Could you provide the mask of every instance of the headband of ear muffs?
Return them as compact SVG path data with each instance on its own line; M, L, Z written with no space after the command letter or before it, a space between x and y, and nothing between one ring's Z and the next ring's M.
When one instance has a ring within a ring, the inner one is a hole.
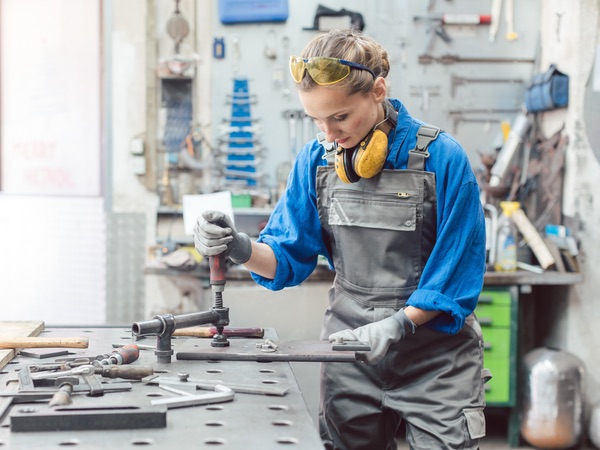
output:
M380 130L375 127L357 146L351 149L338 148L335 159L335 170L341 180L346 183L353 183L358 181L362 178L371 178L380 173L384 166L388 152L388 138L386 133ZM386 110L386 120L389 120L394 129L397 122L397 113L390 103L385 101L384 106Z

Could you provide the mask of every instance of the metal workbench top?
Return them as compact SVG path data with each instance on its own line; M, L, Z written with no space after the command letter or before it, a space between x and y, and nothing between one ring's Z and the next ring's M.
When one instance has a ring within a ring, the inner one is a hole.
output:
M158 364L153 350L141 350L139 359L131 365L150 365L164 377L177 377L179 373L187 373L190 377L228 382L288 388L287 395L281 396L236 393L232 402L168 409L165 428L111 429L107 430L18 432L10 430L10 415L25 407L33 409L47 407L47 403L14 404L0 425L0 447L14 449L54 449L65 446L86 449L122 449L143 447L161 449L258 449L262 450L284 448L313 450L323 448L317 429L308 410L288 362L214 361L197 361L177 360L174 354L171 364ZM133 343L130 330L120 328L47 328L39 337L65 337L84 336L89 338L89 349L69 349L73 356L92 356L113 352L113 344ZM151 400L178 396L154 385L133 381L131 391L119 393L106 393L100 397L90 397L84 394L74 395L72 406L86 407L126 406L151 407ZM51 361L55 358L41 359L17 355L0 373L0 383L2 391L18 379L18 372L26 366ZM176 355L179 346L191 338L173 338L173 347ZM156 338L152 337L135 342L139 344L154 345ZM264 337L277 338L275 330L267 329ZM195 391L201 393L211 391Z

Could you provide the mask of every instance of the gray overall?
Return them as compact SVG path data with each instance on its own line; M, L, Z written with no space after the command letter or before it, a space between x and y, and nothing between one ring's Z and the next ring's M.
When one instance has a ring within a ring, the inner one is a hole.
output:
M321 436L327 449L396 450L395 437L403 420L406 424L406 437L411 449L478 449L479 441L485 434L483 375L483 345L478 324L472 314L462 329L454 335L434 331L423 325L413 334L391 347L383 360L373 367L362 363L323 363L321 370L321 399L319 422ZM418 285L421 274L434 245L436 237L436 195L434 174L424 171L423 155L415 155L407 170L385 170L375 177L348 184L341 181L330 164L317 169L317 199L320 221L331 242L331 251L336 271L334 284L329 293L329 306L325 314L321 338L326 340L330 334L347 328L352 329L386 318L402 307Z

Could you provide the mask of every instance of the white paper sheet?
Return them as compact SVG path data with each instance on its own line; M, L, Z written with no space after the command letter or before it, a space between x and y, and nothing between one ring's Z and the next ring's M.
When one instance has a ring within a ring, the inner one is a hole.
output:
M186 235L193 235L193 229L198 217L205 211L210 210L218 210L230 216L233 222L234 220L233 209L232 205L231 192L227 191L198 195L183 195L183 211L184 231Z

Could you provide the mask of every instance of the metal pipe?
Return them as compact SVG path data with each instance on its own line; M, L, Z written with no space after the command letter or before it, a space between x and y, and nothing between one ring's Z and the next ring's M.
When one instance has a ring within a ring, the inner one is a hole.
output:
M220 319L220 317L218 313L212 310L208 311L172 316L174 320L175 328L176 329L211 323ZM162 335L167 327L164 319L166 315L161 316L155 316L153 319L146 321L132 323L132 333L137 336L154 335Z

